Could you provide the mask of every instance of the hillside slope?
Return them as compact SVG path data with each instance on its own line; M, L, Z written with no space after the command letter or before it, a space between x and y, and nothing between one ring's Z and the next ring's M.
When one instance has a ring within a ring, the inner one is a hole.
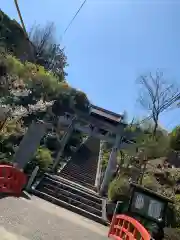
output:
M30 44L26 37L26 36L22 28L19 23L15 20L11 20L1 9L0 11L0 47L3 48L7 49L9 51L13 52L14 55L21 60L30 60L31 53Z

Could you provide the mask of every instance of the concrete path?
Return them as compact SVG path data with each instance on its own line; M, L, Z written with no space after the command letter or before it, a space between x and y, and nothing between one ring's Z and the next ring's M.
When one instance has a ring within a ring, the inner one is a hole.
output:
M30 200L26 198L21 198L17 199L12 197L9 197L0 199L0 239L3 240L107 240L107 234L108 228L94 222L69 211L52 204L36 197L32 196Z

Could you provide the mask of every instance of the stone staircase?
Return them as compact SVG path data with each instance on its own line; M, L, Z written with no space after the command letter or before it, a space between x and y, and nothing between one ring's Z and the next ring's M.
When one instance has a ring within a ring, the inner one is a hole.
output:
M103 218L102 207L103 199L94 192L78 184L72 182L66 179L60 178L62 177L46 174L45 174L41 181L35 184L32 189L32 193L46 200L65 208L83 216L90 219L105 225L108 223Z
M62 170L59 175L60 176L64 178L79 184L90 189L94 190L95 181L96 177L97 167L99 155L100 141L97 139L91 138L89 139L88 139L86 143L81 146L79 150L75 153L71 160L70 160Z
M103 224L107 224L104 216L103 218L104 201L94 190L95 181L98 161L100 142L99 140L93 138L89 138L80 148L74 155L72 158L65 166L58 175L45 174L41 180L33 186L32 192L36 195L44 199L68 209L90 219Z

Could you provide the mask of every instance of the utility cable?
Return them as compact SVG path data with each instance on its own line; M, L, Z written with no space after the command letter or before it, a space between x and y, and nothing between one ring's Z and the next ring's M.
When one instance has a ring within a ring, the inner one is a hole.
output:
M79 13L85 4L87 0L84 0L84 1L79 8L69 23L65 29L63 33L61 39L63 37L72 24Z
M60 38L60 43L61 43L63 38L65 34L68 30L72 24L79 13L81 11L87 0L84 0L84 1L80 6L71 20L65 29L63 33ZM52 64L51 68L52 66L52 70L54 68L54 64ZM52 61L53 63L55 59L55 58L55 55Z

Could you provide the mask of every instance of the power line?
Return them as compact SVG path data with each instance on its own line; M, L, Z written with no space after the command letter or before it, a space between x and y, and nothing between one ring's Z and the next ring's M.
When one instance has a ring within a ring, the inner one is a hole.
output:
M70 27L77 16L85 4L87 0L83 0L85 1L82 3L77 11L67 26L64 31L60 38L60 44L62 41L62 39L65 34ZM55 55L52 61L52 63L55 59ZM52 66L53 69L54 65L54 63Z
M80 6L71 20L65 29L61 37L61 41L63 37L72 24L79 13L87 1L88 0L84 0L82 4ZM29 41L29 39L26 29L22 16L17 0L14 0L15 5L20 19L22 27L28 39Z
M69 23L65 29L61 37L61 40L62 38L70 27L77 16L85 4L87 0L84 0L84 1L79 8Z

